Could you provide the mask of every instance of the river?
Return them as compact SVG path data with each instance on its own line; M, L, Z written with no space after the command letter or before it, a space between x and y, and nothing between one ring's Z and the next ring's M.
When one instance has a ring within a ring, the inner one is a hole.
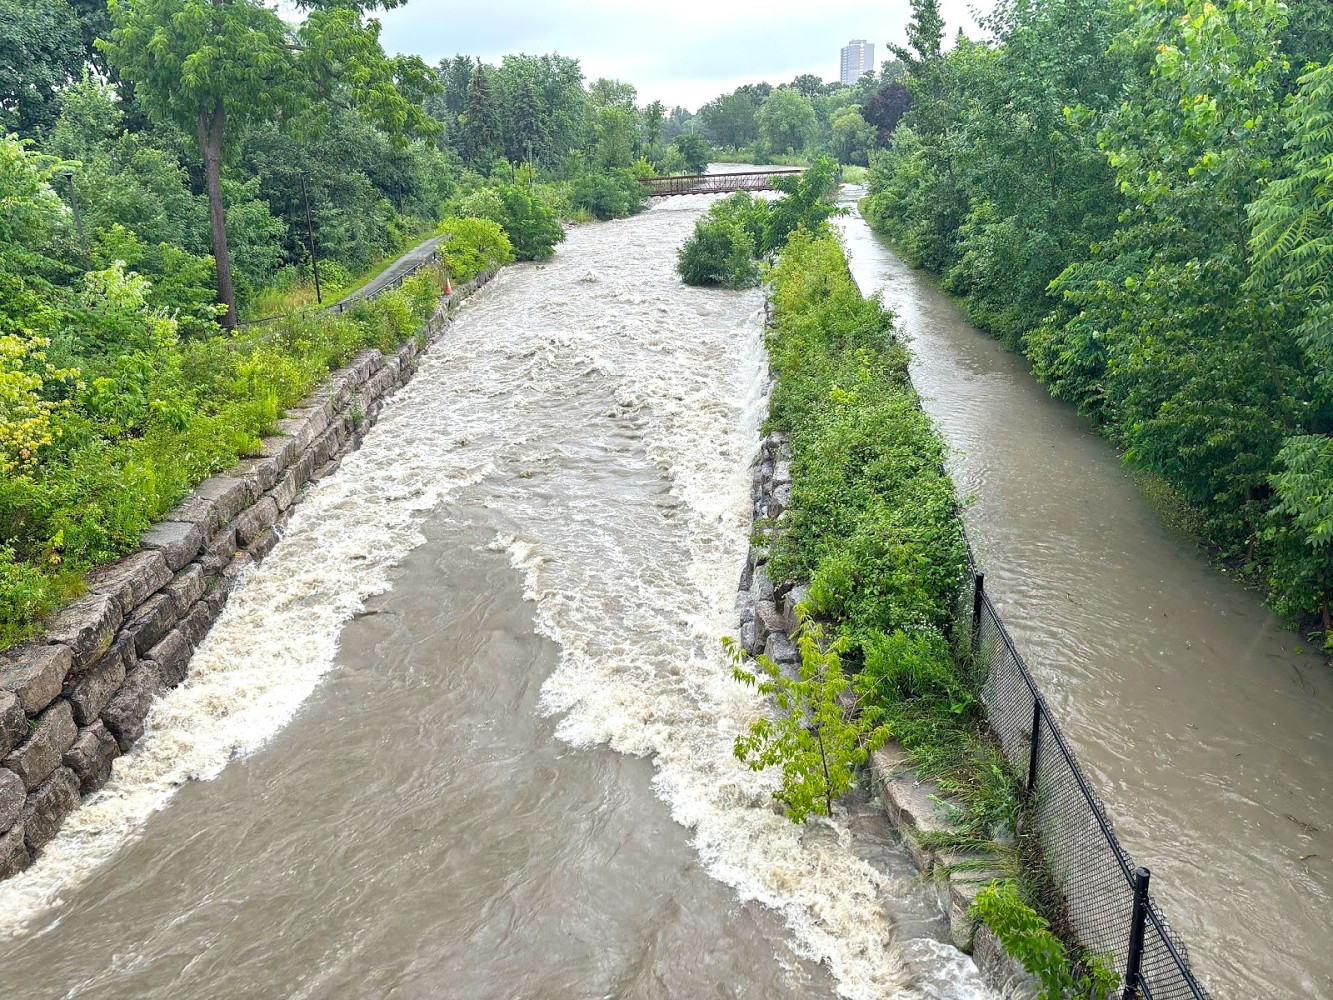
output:
M552 261L508 267L465 308L341 470L311 489L270 558L246 575L196 657L189 680L155 706L145 738L28 872L0 886L0 977L5 998L488 997L987 998L971 961L946 945L940 909L872 803L853 798L836 822L794 826L772 807L773 776L752 774L731 755L733 737L765 707L756 693L733 680L719 640L735 632L734 593L749 534L749 469L765 404L761 293L685 289L674 274L675 252L710 199L670 198L631 220L575 227Z
M854 275L865 294L880 291L913 349L912 379L952 450L951 468L961 494L974 496L965 517L992 596L1104 801L1124 847L1153 873L1153 892L1189 946L1196 969L1218 997L1333 997L1333 793L1333 672L1247 590L1210 566L1190 540L1177 536L1154 514L1111 446L1068 406L1051 398L1030 374L1028 362L973 327L927 275L914 271L873 235L854 207L864 189L848 185L841 198L852 214L840 219Z

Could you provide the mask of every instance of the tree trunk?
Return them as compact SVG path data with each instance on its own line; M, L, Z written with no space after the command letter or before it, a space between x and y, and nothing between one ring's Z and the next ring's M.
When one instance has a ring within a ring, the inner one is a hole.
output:
M235 301L227 239L220 172L226 113L224 104L219 99L211 110L200 108L197 125L197 137L204 162L213 254L215 261L218 298L227 310L221 321L224 328L234 329L237 323Z

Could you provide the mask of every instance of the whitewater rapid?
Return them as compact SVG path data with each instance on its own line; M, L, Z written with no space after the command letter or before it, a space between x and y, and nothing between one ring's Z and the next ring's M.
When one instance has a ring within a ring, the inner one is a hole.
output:
M142 744L117 762L111 782L74 815L32 870L0 886L0 930L18 940L52 932L109 860L136 840L182 785L241 767L289 724L300 734L302 706L339 661L342 630L374 598L392 588L395 570L424 540L427 515L484 529L521 577L537 631L557 646L559 658L541 686L539 704L572 752L600 746L653 761L652 787L688 835L704 871L735 894L779 913L793 954L829 969L839 994L848 997L987 997L970 960L926 934L900 935L898 901L923 896L916 872L867 860L846 817L794 826L771 803L774 776L750 772L731 753L735 736L768 707L752 689L735 682L720 640L738 630L733 601L750 529L750 466L766 406L761 293L687 289L674 275L674 254L710 198L668 199L632 220L574 228L553 261L509 267L465 307L339 472L309 489L273 554L241 579L216 626L196 653L189 680L154 706Z

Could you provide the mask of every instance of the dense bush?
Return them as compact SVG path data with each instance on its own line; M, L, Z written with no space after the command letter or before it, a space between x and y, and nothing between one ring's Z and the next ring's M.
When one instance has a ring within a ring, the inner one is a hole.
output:
M512 246L515 257L522 260L543 259L553 255L556 244L565 240L565 232L553 208L537 194L526 188L515 185L506 185L497 190L500 218L496 220L501 224Z
M596 218L602 220L627 217L642 211L646 198L644 189L632 171L627 168L603 171L590 171L582 173L574 180L571 202L577 208L583 209Z
M150 283L118 265L89 275L84 290L63 314L77 321L49 341L8 336L0 353L0 427L24 429L24 441L4 450L6 470L0 488L0 649L33 633L39 617L74 592L80 572L136 548L140 534L202 479L252 452L283 410L309 393L316 381L362 348L395 348L427 318L443 285L443 272L430 268L343 315L295 314L266 327L248 328L236 335L181 339L175 318L149 305Z
M759 276L759 267L754 259L755 245L749 233L739 224L730 220L705 217L696 221L693 235L678 251L678 270L686 284L698 286L717 285L733 288L747 287L756 283Z
M460 281L466 281L485 271L490 270L514 260L513 250L509 240L497 222L488 219L447 217L440 225L439 232L446 237L439 250L450 275Z
M893 336L891 315L876 298L864 299L850 277L837 238L798 230L791 236L772 272L776 323L769 352L778 375L770 409L773 423L789 432L793 453L793 489L787 522L774 555L774 572L783 577L809 578L818 610L833 615L856 641L881 631L941 630L949 620L966 559L951 480L943 471L944 445L920 407L907 375L908 354Z
M788 432L793 455L790 505L774 544L773 577L810 579L810 612L831 620L859 671L855 683L862 707L873 712L916 763L936 777L942 789L966 808L958 819L974 836L990 837L997 828L1014 829L1019 802L1002 755L987 736L977 693L980 681L966 658L957 658L948 639L955 602L966 568L966 551L951 481L943 470L944 446L913 392L907 373L908 353L893 335L892 316L876 298L863 298L851 278L837 238L796 229L771 270L775 323L769 337L770 356L778 378L771 401L771 424Z
M831 161L820 157L800 177L787 177L776 183L785 196L775 201L756 198L746 192L738 192L712 205L707 215L696 223L694 233L679 250L677 269L686 283L693 285L718 285L735 288L745 287L758 279L759 269L753 258L764 256L782 247L792 233L802 228L809 232L823 231L825 221L839 210L828 198L834 187L834 169Z

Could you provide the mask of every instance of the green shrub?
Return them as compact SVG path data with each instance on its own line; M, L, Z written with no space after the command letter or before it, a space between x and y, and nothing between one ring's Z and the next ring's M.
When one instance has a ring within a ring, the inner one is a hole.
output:
M450 217L441 222L438 231L446 237L439 249L450 274L457 280L466 281L485 271L493 269L514 259L512 246L498 223L488 219Z
M751 237L741 225L727 220L706 217L696 221L694 235L679 249L677 268L686 284L698 286L717 285L733 288L747 287L756 283L759 276L758 266L753 258L755 246Z
M990 884L981 890L971 911L992 930L1007 952L1015 957L1026 971L1036 976L1043 985L1042 1000L1098 1000L1119 992L1120 975L1108 968L1105 959L1085 955L1078 969L1069 961L1063 941L1050 929L1050 924L1023 900L1016 885L1009 880Z
M575 179L571 199L574 207L584 209L597 219L604 220L627 217L642 211L646 200L645 190L631 170L627 169L584 172Z
M58 422L39 459L0 478L0 649L35 633L39 618L77 590L80 573L135 549L143 531L166 513L201 480L255 451L284 409L308 395L318 380L366 347L395 348L433 312L445 279L441 268L422 269L397 290L363 302L342 316L299 312L267 326L244 328L232 335L179 341L173 319L148 307L152 289L116 267L91 274L77 313L82 324L50 348L82 366L73 376L52 366L64 386L62 407L47 413ZM493 223L468 219L493 236L499 232Z
M36 566L17 560L13 547L0 546L0 650L33 635L36 620L54 609L57 600L52 581Z
M857 768L888 739L888 730L876 725L878 714L872 710L855 712L844 701L852 682L843 669L840 656L849 648L846 639L827 640L819 625L811 621L797 638L802 661L795 678L785 675L780 667L766 656L758 657L758 673L741 667L739 651L731 645L736 679L774 697L779 712L776 718L760 717L735 742L734 755L756 772L774 766L782 769L781 785L773 794L793 822L803 822L812 813L832 816L834 800L851 789Z
M500 212L499 221L511 243L514 255L521 260L545 259L554 253L555 245L565 239L565 231L552 207L529 189L507 184L497 190Z

